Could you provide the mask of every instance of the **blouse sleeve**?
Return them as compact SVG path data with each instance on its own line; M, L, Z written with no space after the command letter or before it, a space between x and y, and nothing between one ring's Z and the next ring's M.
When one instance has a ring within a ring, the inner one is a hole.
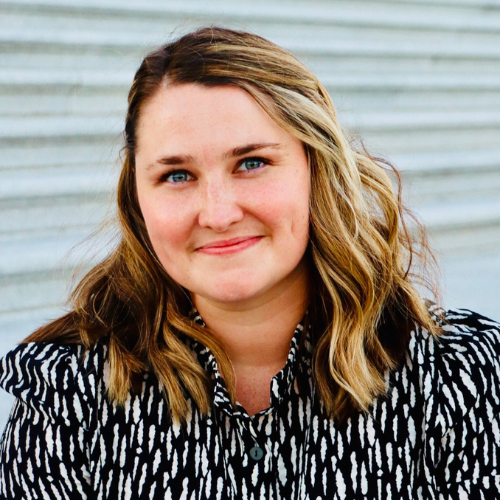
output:
M64 499L75 498L88 499L90 483L88 433L92 415L95 374L85 366L81 346L75 345L64 346L52 344L21 344L3 359L0 366L0 386L17 397L0 444L0 497L5 499L38 498Z
M439 499L473 498L477 500L500 497L500 325L483 317L465 310L448 312L447 321L443 326L444 333L427 355L431 366L427 367L423 384L429 395L426 404L427 438L425 467L430 481L434 486Z

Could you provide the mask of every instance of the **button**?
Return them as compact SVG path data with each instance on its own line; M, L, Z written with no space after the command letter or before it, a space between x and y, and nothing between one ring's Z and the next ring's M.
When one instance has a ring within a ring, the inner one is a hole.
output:
M249 453L251 458L256 461L258 461L263 457L264 453L262 449L257 445L256 445L251 448Z

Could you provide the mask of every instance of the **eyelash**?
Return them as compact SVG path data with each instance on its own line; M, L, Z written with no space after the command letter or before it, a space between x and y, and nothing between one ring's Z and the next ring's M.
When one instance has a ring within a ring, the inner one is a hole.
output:
M171 182L170 180L170 183L175 184L181 184L191 179L188 179L194 177L187 170L183 169L176 169L165 173L161 175L159 179L159 183L162 183L169 182L169 178L175 175L184 174L189 178L185 180L178 182Z
M163 183L168 182L174 184L182 184L193 178L193 175L188 171L184 169L175 169L162 174L159 179L159 183ZM269 160L259 157L249 157L241 160L238 164L236 171L240 171L239 169L246 163L250 163L252 162L261 164L255 168L240 170L246 172L250 172L254 171L259 170L270 163ZM185 174L187 178L184 180L177 182L168 181L170 180L168 179L175 175L179 175L180 174Z
M262 164L259 167L246 170L247 172L261 169L264 166L269 164L270 162L267 160L263 158L259 157L249 157L242 160L241 160L238 166L238 167L237 171L244 163L249 162L247 163L253 162Z

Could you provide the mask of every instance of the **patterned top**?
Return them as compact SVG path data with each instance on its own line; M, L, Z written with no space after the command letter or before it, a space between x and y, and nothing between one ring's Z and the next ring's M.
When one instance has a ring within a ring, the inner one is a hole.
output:
M83 348L79 345L21 344L3 359L0 371L0 385L18 398L1 442L0 497L10 499L189 499L412 499L500 498L500 325L465 309L446 312L445 334L438 339L415 327L402 365L387 376L388 394L374 401L371 411L355 414L343 424L325 417L314 395L311 373L311 347L297 351L303 327L297 327L285 368L272 379L270 408L250 417L241 406L232 407L212 354L197 343L191 346L215 382L212 412L207 416L202 416L193 404L189 420L181 426L170 421L165 400L154 374L145 374L140 394L131 395L123 408L106 401L105 390L108 368L106 344L102 341L82 357ZM309 381L309 389L298 391L294 375L297 361L301 372Z

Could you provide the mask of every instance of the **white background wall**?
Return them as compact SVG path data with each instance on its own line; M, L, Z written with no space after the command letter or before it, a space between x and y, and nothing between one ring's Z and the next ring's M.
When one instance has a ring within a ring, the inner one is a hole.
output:
M329 90L345 125L355 134L361 134L371 152L388 157L402 170L408 202L425 220L443 266L446 305L469 307L499 320L500 246L500 1L458 0L399 0L375 1L299 0L185 1L153 0L0 0L0 253L0 352L5 352L42 322L59 314L68 289L68 279L78 262L94 262L103 252L109 233L72 248L97 227L102 218L113 216L113 187L119 166L117 160L128 87L145 51L197 25L216 24L254 31L292 50L317 73ZM0 398L0 423L6 416L11 400Z

